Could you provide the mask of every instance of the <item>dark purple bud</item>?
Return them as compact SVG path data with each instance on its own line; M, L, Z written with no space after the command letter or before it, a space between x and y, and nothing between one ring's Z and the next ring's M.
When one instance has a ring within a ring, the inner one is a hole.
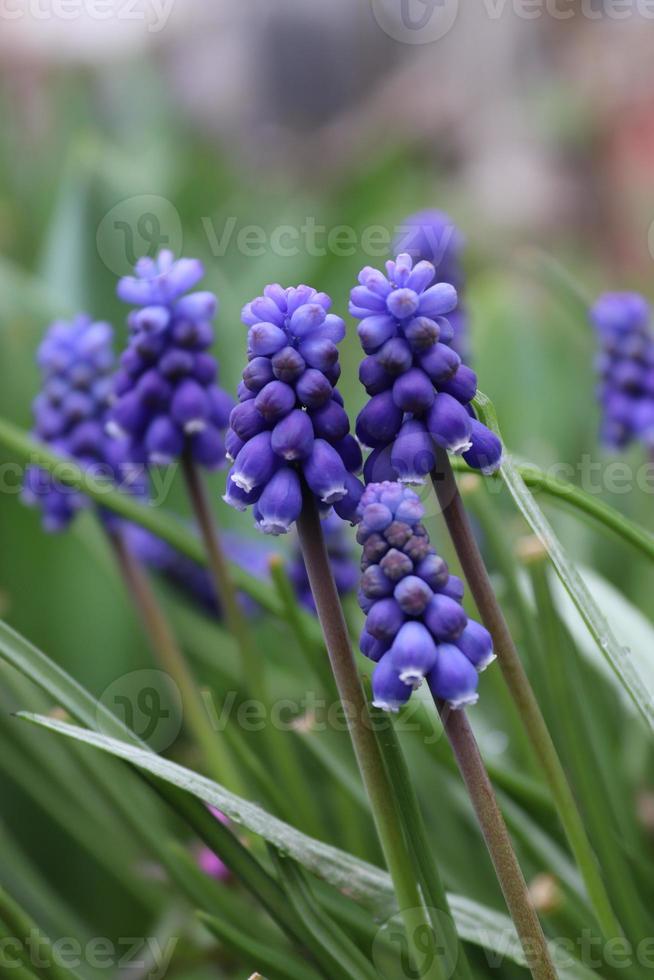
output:
M443 316L455 309L458 303L458 298L456 290L450 283L436 283L421 294L418 310L420 315L432 318L439 316Z
M493 650L493 642L490 634L484 626L470 619L467 625L456 641L456 645L479 672L483 671L496 657Z
M179 348L171 348L164 353L158 363L157 367L161 374L166 378L170 380L175 380L184 376L192 373L194 365L194 355L187 351Z
M404 411L419 415L427 411L433 403L435 395L433 384L424 371L419 368L414 368L399 376L393 386L393 398L398 407Z
M408 701L412 692L412 687L401 681L390 656L382 656L373 673L372 679L373 705L382 710L396 712Z
M438 644L436 665L427 678L433 696L446 702L455 709L476 703L478 699L477 691L478 681L478 676L477 672L470 662L456 646L446 643Z
M287 460L299 460L307 458L311 452L314 441L314 430L310 419L306 412L299 409L293 409L287 416L277 423L272 432L271 443L273 451L279 456Z
M440 588L440 593L454 600L458 603L462 602L464 596L465 590L463 581L457 576L450 574L450 575L445 585Z
M349 419L343 407L336 400L332 399L319 408L311 410L310 415L316 437L325 439L331 443L336 442L346 437L349 431Z
M410 348L408 344L403 338L395 337L385 343L375 356L378 362L386 371L392 375L398 375L410 369L413 362L413 356Z
M485 474L490 474L496 471L502 460L502 444L497 435L476 419L471 419L471 448L462 455L469 466L480 471Z
M388 597L376 601L368 613L366 620L366 630L372 635L381 640L393 640L405 620L405 616L395 598Z
M434 639L424 625L415 621L404 623L393 642L389 655L394 668L398 671L399 679L413 689L419 687L425 676L431 672L436 665L437 657L437 649Z
M364 572L361 578L361 590L366 597L373 599L379 599L391 596L394 588L394 583L384 572L380 565L370 565Z
M148 427L144 440L148 461L153 466L165 466L170 464L182 454L184 447L184 439L181 429L167 416L161 415L154 419Z
M348 434L343 439L335 441L333 445L341 457L348 472L353 473L358 473L361 469L363 460L361 449L357 441L353 436Z
M428 538L422 535L415 533L404 546L404 551L412 560L416 565L422 561L429 553L431 549Z
M277 379L288 384L292 384L304 373L306 366L305 361L301 354L294 348L290 346L285 346L274 355L271 362L272 372Z
M247 388L242 380L238 383L236 391L238 402L244 402L250 400L252 400L256 397L254 392Z
M225 463L225 439L223 433L212 425L208 425L191 437L191 452L194 459L197 463L211 470L221 468Z
M312 491L323 503L332 504L346 496L346 482L347 472L339 455L333 447L323 439L315 439L310 456L303 462L303 470L306 481Z
M327 338L321 337L306 340L300 346L300 352L307 365L325 372L334 366L338 361L338 349L334 343Z
M439 390L446 392L451 395L464 404L468 404L475 397L477 390L477 375L466 364L461 364L455 373L450 378L439 383Z
M245 511L251 505L257 502L263 490L263 486L257 487L248 492L243 489L233 482L232 478L233 468L228 475L225 494L222 499L236 510Z
M389 647L388 643L377 639L367 632L364 627L361 633L359 644L361 651L367 658L374 662L378 662L384 654L388 651Z
M401 551L396 548L392 548L386 552L380 563L380 566L386 577L394 583L398 582L406 576L412 575L413 569L413 563L409 557Z
M147 333L158 333L164 330L169 324L171 315L170 311L167 307L154 305L133 311L129 317L130 328L135 331L143 331Z
M432 591L424 580L415 575L409 575L399 581L394 591L394 596L400 607L406 615L418 616L424 611L433 596Z
M432 382L438 385L452 376L457 370L461 362L459 355L444 343L437 343L425 354L420 357L420 365Z
M141 433L148 419L148 414L135 390L123 396L113 407L110 420L107 424L107 433L113 437L121 437L127 435L137 435Z
M88 420L76 426L70 437L69 451L74 456L101 456L106 437L101 422L93 420Z
M172 393L171 386L161 375L157 369L151 368L141 375L136 387L136 391L143 405L149 408L158 409L167 405Z
M364 507L362 515L362 521L369 530L373 532L383 532L391 523L393 519L392 511L385 505L378 502L374 502Z
M180 381L173 394L170 407L171 419L188 434L196 433L205 428L210 409L209 401L205 389L191 378Z
M256 394L268 383L273 380L273 369L271 361L268 357L258 356L249 361L243 372L243 381L247 388Z
M418 565L416 569L416 574L420 576L430 587L434 591L440 591L447 582L449 576L449 572L447 564L443 558L434 553L426 555Z
M295 470L286 466L279 468L270 481L265 487L258 502L258 527L265 533L276 535L287 533L292 525L299 517L302 507L302 491L299 478Z
M391 338L397 334L396 320L391 316L384 314L366 316L359 324L357 330L362 347L365 353L370 354L376 351Z
M436 462L436 456L434 443L425 426L422 422L415 420L409 420L403 424L391 448L391 463L399 481L403 483L411 483L420 484L424 482L424 477L434 469Z
M297 396L303 404L308 408L317 408L326 403L332 396L332 386L323 373L313 368L309 368L303 374L296 383L296 390Z
M248 493L255 488L265 485L272 477L278 465L279 460L271 448L271 432L265 431L256 435L246 442L236 458L231 475L232 481L240 488Z
M404 326L404 335L414 353L422 353L428 351L438 342L440 335L440 330L439 325L435 321L425 317L414 317L409 323Z
M257 323L248 330L248 351L254 356L271 356L284 347L287 343L287 336L284 330L272 323Z
M214 338L214 332L211 326L208 322L201 321L179 320L174 321L170 333L173 342L189 349L196 350L205 350L212 345Z
M467 616L462 606L452 598L440 592L435 594L428 605L423 617L425 623L437 640L442 641L454 640L460 636L467 624Z
M336 513L342 520L350 522L353 525L357 523L359 519L358 507L364 488L360 481L351 473L347 471L345 480L346 494L342 499L335 502L333 506Z
M229 419L229 424L231 428L240 439L246 442L265 428L266 424L265 420L258 410L254 400L249 400L238 404L232 409Z
M402 549L414 534L410 525L402 521L395 520L391 524L384 532L384 538L389 545L398 549Z
M325 309L317 303L309 303L299 307L291 316L289 327L290 331L294 337L303 338L319 328L324 322L326 315Z
M357 595L357 601L362 611L366 614L368 613L374 604L374 600L372 600L365 596L359 588Z
M89 394L79 391L70 391L65 397L62 403L61 409L68 422L74 423L90 417L95 412L95 404L93 399Z
M255 399L255 404L258 410L268 422L273 422L282 418L290 412L295 406L296 398L293 388L277 379L268 383L258 394Z
M455 454L461 454L471 448L471 419L464 406L452 396L446 393L438 393L427 417L427 427L435 442L440 446Z
M403 414L393 400L392 392L388 391L372 397L359 414L356 423L356 433L360 442L372 448L381 448L390 444L399 430L403 419Z
M363 549L361 566L364 570L371 565L378 564L383 557L387 552L389 547L385 537L379 533L375 532L367 534Z
M233 461L237 457L238 453L245 443L245 440L240 439L232 428L227 430L225 437L225 449L227 457Z
M364 463L363 474L365 484L378 483L396 480L397 476L391 462L391 446L385 446L373 450Z
M420 303L420 296L413 290L405 287L392 291L387 297L387 306L390 312L396 317L401 320L405 320L412 316L417 310Z
M363 359L359 367L359 379L369 395L374 395L386 390L392 386L394 377L382 367L375 355L369 355Z

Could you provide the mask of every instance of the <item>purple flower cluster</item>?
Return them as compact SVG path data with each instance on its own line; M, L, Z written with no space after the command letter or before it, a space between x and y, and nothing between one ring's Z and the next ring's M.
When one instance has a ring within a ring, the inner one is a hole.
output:
M188 452L197 464L213 469L223 465L225 456L224 433L234 401L217 384L217 362L208 350L214 341L212 323L217 307L216 295L205 291L190 292L204 275L201 261L185 258L175 261L172 252L163 249L155 259L143 258L136 263L135 276L121 278L117 292L121 299L136 306L127 319L131 334L127 349L123 352L114 385L115 403L112 409L109 430L112 434L128 438L130 460L153 466L167 465Z
M460 579L450 574L446 562L437 555L421 522L425 510L415 492L397 483L369 484L358 505L361 518L356 537L363 547L361 584L358 600L367 617L360 641L362 653L377 664L372 679L375 706L394 712L409 700L411 694L426 678L433 695L456 709L477 701L478 674L494 659L491 636L483 626L468 618L462 606L463 585Z
M602 441L613 450L623 448L634 440L640 440L650 449L654 447L654 336L651 329L651 310L646 300L637 293L607 293L600 297L590 311L591 319L596 329L600 347L596 365L599 376L598 396L603 412L601 431Z
M404 252L410 254L414 262L429 261L435 266L435 281L449 283L457 289L458 301L456 307L448 313L448 320L452 328L453 336L450 345L464 361L469 361L468 315L461 298L465 279L460 257L465 243L462 234L447 214L438 210L425 210L408 216L402 223L394 247L394 255Z
M299 516L302 504L302 478L323 507L333 507L342 519L353 520L362 489L355 475L362 463L360 447L349 431L349 420L336 386L340 373L337 344L344 338L345 326L341 318L329 312L331 299L306 285L287 288L269 284L261 295L243 308L242 319L248 328L248 361L238 391L239 402L231 412L226 451L234 462L227 479L226 502L242 511L252 504L257 527L267 534L286 533Z
M94 475L115 478L120 460L121 446L112 444L105 433L105 422L110 400L114 359L112 347L113 333L109 323L92 321L87 315L79 315L72 322L56 321L49 328L38 350L37 360L42 380L42 387L33 404L35 436L61 455L71 457L81 466L92 471ZM26 471L22 497L25 502L42 510L44 529L55 532L65 529L78 511L89 505L89 499L82 493L64 485L46 471L37 467L29 467Z
M363 470L367 483L387 479L420 484L436 464L436 446L463 456L469 466L486 473L494 471L500 463L502 448L499 439L475 417L471 402L477 392L477 377L452 348L453 331L447 316L457 306L457 293L452 285L444 282L434 283L435 269L431 262L421 261L414 265L409 254L401 253L397 259L386 263L387 274L366 266L359 275L359 284L351 292L350 313L359 320L358 334L366 356L360 366L359 377L371 398L357 418L356 431L361 442L373 449Z
M358 586L359 574L357 564L354 558L352 544L346 532L344 523L336 514L331 513L322 520L323 532L328 555L338 594L342 597L354 592ZM301 550L297 546L288 567L289 576L299 602L312 613L317 612Z
M195 605L217 619L222 619L222 611L211 576L207 568L182 553L157 536L137 525L127 525L125 531L128 547L136 558L159 574ZM227 531L221 533L221 540L226 557L251 575L263 581L269 578L269 560L271 552L260 539L252 540L236 533ZM241 604L248 613L255 613L259 606L245 594L240 593Z

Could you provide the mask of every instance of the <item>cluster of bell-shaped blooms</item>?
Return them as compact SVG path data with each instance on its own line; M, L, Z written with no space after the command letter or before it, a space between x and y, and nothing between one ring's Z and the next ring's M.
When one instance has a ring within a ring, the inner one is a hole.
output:
M453 331L447 316L457 306L457 292L450 283L434 283L435 271L432 263L423 260L414 265L409 254L401 253L397 259L386 263L387 274L368 266L359 274L359 284L351 292L350 313L359 320L358 334L366 356L360 365L359 378L371 397L358 416L356 430L359 440L373 450L364 469L366 483L397 479L405 483L423 483L426 475L435 468L437 448L462 455L468 465L485 473L493 472L500 463L502 451L500 439L476 418L471 403L477 392L477 377L452 348Z
M470 361L470 348L468 326L468 314L462 299L465 277L461 259L465 243L463 236L448 214L440 210L428 209L408 216L400 225L393 254L397 255L403 252L410 254L414 262L429 261L435 266L435 281L449 283L456 288L458 299L456 307L447 314L453 333L451 346L464 361Z
M128 316L130 335L128 346L121 356L114 386L115 399L109 424L109 433L129 439L129 455L132 462L155 466L168 465L187 453L194 462L210 469L223 465L225 460L224 434L234 400L217 384L218 365L210 350L214 337L212 322L217 309L217 299L213 293L205 291L190 292L204 276L203 264L197 259L182 258L177 261L169 250L162 250L155 259L142 257L136 264L135 275L122 278L117 286L118 297L136 307Z
M322 526L326 549L338 594L342 598L356 591L359 580L359 568L354 556L353 544L349 536L344 523L333 511L322 520ZM288 573L296 595L301 604L312 613L317 612L301 550L298 544L295 548L288 566Z
M330 312L331 298L306 285L286 288L269 284L261 295L243 308L242 319L248 330L248 361L238 391L239 402L231 413L226 445L233 464L228 476L225 501L241 511L252 505L257 527L265 533L278 534L287 532L299 516L302 505L302 478L323 509L333 506L342 519L352 520L363 488L354 474L361 468L361 450L350 432L349 420L336 386L340 373L337 345L345 335L344 320Z
M606 293L599 298L589 312L598 336L600 348L596 363L599 378L598 397L602 410L601 439L611 449L624 449L632 440L640 440L650 449L654 447L654 335L651 328L651 309L646 300L637 293Z
M112 326L104 322L95 322L88 316L81 314L71 321L56 321L48 329L38 350L37 359L42 381L41 390L33 402L35 436L62 456L73 458L79 465L96 476L122 481L120 472L124 446L109 439L104 430L111 397L114 363ZM44 528L52 532L64 530L79 510L89 505L89 499L85 494L66 485L47 471L32 465L26 469L22 497L25 502L41 509ZM130 489L141 488L142 481L132 472Z
M359 644L365 656L376 662L372 683L375 706L396 712L425 678L434 697L457 709L477 701L478 675L494 658L491 636L483 626L468 618L462 604L464 589L460 579L450 574L446 562L435 552L423 523L424 508L415 492L394 481L368 485L359 504L360 519L356 537L363 547L359 602L367 617Z

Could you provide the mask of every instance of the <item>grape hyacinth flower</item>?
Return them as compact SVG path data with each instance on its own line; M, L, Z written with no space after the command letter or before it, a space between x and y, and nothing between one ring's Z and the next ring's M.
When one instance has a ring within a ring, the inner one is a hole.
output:
M305 285L285 289L278 285L268 285L263 294L244 307L241 318L248 328L248 362L238 391L239 401L231 413L226 443L233 465L228 475L225 502L242 511L252 504L256 525L262 532L276 535L287 532L300 515L303 480L325 510L333 506L341 519L354 520L362 488L354 474L361 468L361 451L350 431L349 420L336 386L340 373L337 344L344 338L345 324L341 318L330 312L331 300L327 295Z
M602 408L601 439L609 449L622 449L635 440L641 440L650 451L654 448L654 335L651 328L651 310L646 300L637 293L608 293L599 297L589 313L597 333L600 349L595 366L599 375L598 398Z
M350 314L359 319L358 334L366 356L360 366L359 377L371 398L357 418L356 431L359 440L373 450L366 463L364 474L367 483L396 479L403 483L423 483L425 476L435 468L437 448L462 455L469 466L491 474L500 464L502 449L499 439L476 418L471 403L477 391L477 377L452 348L453 331L447 316L457 305L457 292L450 283L434 282L435 268L430 262L422 261L415 265L408 254L402 252L397 259L386 263L387 274L366 266L359 275L359 284L351 291Z
M435 266L435 281L449 283L456 288L458 299L457 305L447 316L453 332L451 347L467 363L470 358L467 311L462 300L462 292L466 281L461 261L461 255L465 244L463 235L448 215L441 210L423 210L406 218L399 227L399 233L395 241L393 254L409 253L415 263L428 260Z
M336 514L331 513L322 520L323 533L333 575L338 594L342 598L356 591L359 577L358 567L353 555L353 547L346 533L344 523ZM301 549L297 547L288 566L289 577L299 601L306 609L315 614L316 610L315 601L311 590Z
M110 404L114 363L112 326L104 322L94 322L88 315L80 314L72 322L57 320L49 327L38 350L37 360L42 380L42 387L33 404L35 436L59 454L72 458L83 468L97 476L111 477L118 482L123 481L122 462L123 445L110 441L105 432L105 424ZM27 504L41 508L44 529L53 532L64 530L79 511L91 503L84 493L63 484L48 472L36 466L26 469L22 498ZM131 492L143 491L143 483L136 472L132 472L129 481ZM103 513L104 520L112 519Z
M206 845L202 844L196 848L196 861L199 868L208 876L218 881L225 882L229 881L231 877L230 870L220 857L210 848ZM229 826L229 820L224 813L213 806L208 806L209 811L222 825Z
M223 619L223 611L214 586L211 574L207 568L182 553L157 536L137 525L129 525L126 529L127 544L131 552L140 562L159 574L195 605L218 620ZM224 532L221 537L226 557L251 575L265 582L269 576L269 560L271 552L260 539L252 540L234 532ZM245 593L239 593L240 604L249 615L257 613L260 607Z
M416 493L395 481L368 485L358 505L361 519L356 538L363 547L359 601L367 617L360 641L361 652L376 663L372 679L374 704L386 710L397 711L425 678L434 697L457 709L477 701L478 672L484 670L494 659L492 640L487 630L475 621L469 620L462 606L463 585L460 579L449 573L448 566L431 545L422 520L424 509Z
M155 259L142 257L136 264L135 275L121 278L117 290L119 298L137 307L127 316L131 339L121 357L114 387L115 399L108 428L111 434L128 438L132 462L156 466L168 465L186 454L193 462L212 470L225 464L224 433L234 401L217 383L218 363L209 351L214 337L212 324L217 308L217 296L207 291L192 291L204 275L202 263L197 259L182 258L176 261L170 251L162 250Z

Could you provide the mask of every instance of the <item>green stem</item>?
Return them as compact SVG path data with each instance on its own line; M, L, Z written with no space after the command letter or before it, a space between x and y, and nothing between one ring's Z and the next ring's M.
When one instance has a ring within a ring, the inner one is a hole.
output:
M165 671L177 686L181 695L184 719L202 751L206 766L215 779L237 792L243 784L232 764L230 755L221 739L213 729L206 706L187 663L168 622L159 605L147 575L138 561L129 550L124 538L120 533L112 532L109 537L128 592L148 637L154 654Z
M407 847L398 818L388 777L372 728L372 722L354 659L349 637L326 549L315 498L305 487L303 508L297 526L310 584L325 638L329 658L361 774L369 798L378 835L393 884L412 957L417 965L423 956L416 941L422 929L430 930L429 921L421 899ZM426 977L444 979L436 957Z
M491 634L502 674L520 714L527 734L546 778L572 851L583 878L600 927L607 940L621 935L622 931L603 883L595 857L557 752L491 584L490 579L461 499L447 453L439 450L436 470L432 474L432 481L451 537L464 573L483 622Z
M224 553L214 520L205 485L198 467L187 453L181 461L188 492L206 550L209 566L217 596L221 605L227 626L237 642L242 660L242 668L244 678L253 691L263 692L263 680L260 663L255 651L245 613L240 603L237 591L231 576L229 563Z
M437 702L438 709L477 817L509 911L517 930L528 966L535 980L556 980L557 975L550 957L546 940L532 902L492 787L484 766L472 729L463 710L453 710L443 702Z
M444 969L447 975L463 980L471 980L472 976L464 949L458 937L445 890L426 829L419 801L409 773L408 767L391 717L373 707L370 714L375 722L374 729L396 801L397 810L405 830L405 834L414 864L415 873L421 884L435 933L442 931L443 939L446 944Z

